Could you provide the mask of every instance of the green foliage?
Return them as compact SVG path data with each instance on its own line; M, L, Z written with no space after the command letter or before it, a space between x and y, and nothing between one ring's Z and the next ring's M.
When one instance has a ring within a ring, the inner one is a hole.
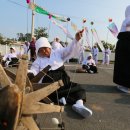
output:
M34 33L37 40L38 39L41 37L45 37L48 38L48 33L46 33L47 29L48 28L43 27L45 28L41 27L38 27L38 29L35 29Z
M105 47L109 47L110 49L110 50L114 52L115 50L115 45L109 44L111 43L106 43L105 41L101 41L104 47L105 49Z
M41 37L45 37L48 38L48 33L46 33L47 29L48 28L39 27L38 28L34 30L34 34L36 38L37 39ZM27 41L31 41L31 33L27 33L25 34L21 33L17 33L17 35L18 41L22 41L23 42Z
M0 44L4 43L3 42L3 37L1 33L0 35Z
M32 40L31 39L31 34L29 33L24 34L22 33L17 33L18 41L22 41L23 42Z

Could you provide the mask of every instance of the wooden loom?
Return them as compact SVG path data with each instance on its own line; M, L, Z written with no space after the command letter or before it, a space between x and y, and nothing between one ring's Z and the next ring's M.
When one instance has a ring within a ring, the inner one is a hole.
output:
M33 88L31 83L28 79L27 76L27 72L28 64L27 60L23 59L20 62L16 75L16 76L12 74L13 78L15 79L13 83L10 79L11 73L8 73L9 77L8 77L3 67L0 64L0 82L2 87L0 90L0 130L26 130L24 129L31 130L40 130L37 125L33 117L34 114L46 113L59 112L63 112L63 107L56 105L47 104L39 102L40 100L45 99L45 98L56 90L60 88L60 86L63 86L63 84L61 80L57 82L55 82L45 87L40 87L42 88L35 91L27 91L26 91L29 86L31 90Z

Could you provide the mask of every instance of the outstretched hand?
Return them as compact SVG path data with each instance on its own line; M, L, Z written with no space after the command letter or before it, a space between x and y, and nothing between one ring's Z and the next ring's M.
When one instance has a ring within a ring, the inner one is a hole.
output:
M82 31L78 31L75 35L75 39L78 41L82 38L84 29L80 30Z

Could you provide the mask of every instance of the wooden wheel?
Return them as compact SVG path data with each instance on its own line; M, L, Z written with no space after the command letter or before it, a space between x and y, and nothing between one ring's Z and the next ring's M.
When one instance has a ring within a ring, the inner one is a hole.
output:
M52 105L39 102L39 101L43 99L59 88L63 85L62 81L55 82L49 85L48 86L35 91L32 91L28 93L25 93L25 89L27 82L27 70L28 64L27 60L23 60L23 58L20 62L15 78L15 82L13 84L10 79L5 72L2 66L0 64L0 82L2 87L0 91L0 130L23 130L26 128L29 130L39 130L39 129L34 120L32 117L33 114L47 113L56 112L63 112L63 107L56 105ZM24 126L25 127L20 127L19 125L20 121Z

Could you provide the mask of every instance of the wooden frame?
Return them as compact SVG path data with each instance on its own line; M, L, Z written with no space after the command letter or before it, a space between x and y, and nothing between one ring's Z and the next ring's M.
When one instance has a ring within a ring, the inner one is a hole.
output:
M0 130L23 130L26 128L29 130L39 130L39 129L32 116L33 116L33 114L43 113L62 112L64 111L64 107L63 106L53 105L48 104L39 102L41 100L45 98L49 95L55 91L61 87L59 86L63 86L63 84L61 80L48 85L48 83L46 87L40 87L40 89L35 89L35 91L33 91L33 85L29 80L27 77L27 72L28 64L27 60L23 59L20 62L16 75L10 72L8 71L10 70L4 70L2 66L0 64L0 81L2 88L0 91ZM15 81L13 83L10 79L10 78ZM29 91L25 91L29 89ZM35 85L36 87L36 82ZM22 127L21 125L22 123Z

